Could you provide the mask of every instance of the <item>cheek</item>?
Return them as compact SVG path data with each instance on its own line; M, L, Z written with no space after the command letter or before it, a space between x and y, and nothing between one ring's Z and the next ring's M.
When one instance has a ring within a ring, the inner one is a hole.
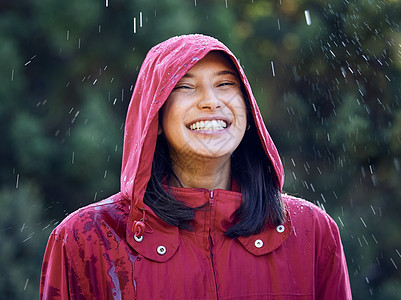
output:
M236 115L240 125L246 127L247 123L247 112L246 108L245 101L244 99L239 99L239 101L237 102L235 107L236 111Z
M185 116L185 107L181 106L179 101L170 101L174 99L169 99L165 106L163 110L163 115L161 125L162 125L162 129L164 133L169 144L177 145L181 143L185 138L185 134L183 124Z
M176 120L176 116L174 116L175 109L174 108L174 101L172 101L173 99L168 98L161 110L161 123L163 130L166 130L168 128L172 121Z

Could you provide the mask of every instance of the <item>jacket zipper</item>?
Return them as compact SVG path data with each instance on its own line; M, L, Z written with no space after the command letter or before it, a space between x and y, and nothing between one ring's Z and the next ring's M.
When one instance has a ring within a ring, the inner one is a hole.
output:
M213 206L214 194L214 190L210 190L209 193L209 201L211 206Z
M213 253L212 250L213 246L213 242L211 232L213 221L212 217L213 211L212 213L214 201L214 190L210 190L209 193L209 200L211 211L210 217L209 234L209 249L211 262L212 266L214 282L215 283L216 295L216 299L219 299L219 295L218 291L217 280L215 270Z

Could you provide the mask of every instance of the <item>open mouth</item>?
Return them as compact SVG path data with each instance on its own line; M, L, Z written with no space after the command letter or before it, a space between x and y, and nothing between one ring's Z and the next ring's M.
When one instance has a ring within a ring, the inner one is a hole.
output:
M194 123L189 125L189 128L192 130L221 130L227 128L227 124L226 121L222 120L206 120L204 121L200 121L194 122Z

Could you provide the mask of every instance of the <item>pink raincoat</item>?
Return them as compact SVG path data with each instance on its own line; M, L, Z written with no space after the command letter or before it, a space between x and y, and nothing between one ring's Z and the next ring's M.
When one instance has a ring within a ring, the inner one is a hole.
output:
M150 50L141 68L129 107L126 121L120 193L100 202L85 207L71 214L53 231L49 239L43 263L40 294L42 299L323 299L351 299L349 280L343 249L336 224L326 213L311 203L283 194L287 215L285 223L275 228L269 228L259 234L230 240L224 233L234 222L233 214L241 203L241 194L234 184L231 191L217 189L212 191L206 189L170 188L176 199L195 207L208 203L209 209L196 211L192 231L181 230L160 220L142 200L149 180L158 130L158 112L177 82L193 65L211 51L220 50L232 58L246 89L259 135L267 156L271 159L282 189L284 177L283 168L277 151L266 129L247 79L237 59L223 44L213 38L200 35L173 37ZM140 238L134 237L139 221L145 219Z

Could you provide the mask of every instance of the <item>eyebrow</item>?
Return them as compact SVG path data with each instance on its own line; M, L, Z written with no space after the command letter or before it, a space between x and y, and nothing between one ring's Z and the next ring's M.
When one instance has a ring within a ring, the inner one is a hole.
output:
M237 73L229 70L221 70L223 71L219 71L214 74L218 76L228 75L232 75L236 77L238 77ZM188 72L181 78L192 78L195 76L189 72Z
M217 74L215 75L219 76L228 75L232 75L236 77L238 77L236 72L235 72L228 70L225 70L217 72Z

